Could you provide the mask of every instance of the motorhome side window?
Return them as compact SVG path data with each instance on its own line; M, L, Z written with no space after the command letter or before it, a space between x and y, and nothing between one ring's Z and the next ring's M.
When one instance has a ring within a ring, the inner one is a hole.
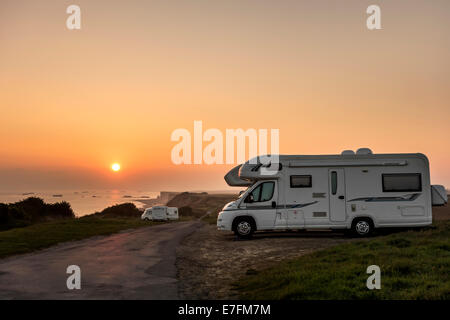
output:
M421 174L419 173L401 173L397 174L382 174L382 180L383 192L418 192L422 191Z
M261 202L268 201L272 199L274 191L275 183L273 182L264 182L258 186L246 197L245 201L246 203Z
M310 175L294 175L290 176L290 187L293 188L311 188L312 186L312 176Z
M335 195L337 191L337 182L338 184L337 177L337 173L336 171L332 171L331 174L331 183L332 195Z

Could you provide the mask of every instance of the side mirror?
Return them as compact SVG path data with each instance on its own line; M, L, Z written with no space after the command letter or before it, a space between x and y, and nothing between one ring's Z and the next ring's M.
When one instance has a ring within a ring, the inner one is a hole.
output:
M244 194L245 190L241 190L239 193L239 197L243 192Z
M271 206L272 204L272 208L276 208L276 202L274 201L273 200Z

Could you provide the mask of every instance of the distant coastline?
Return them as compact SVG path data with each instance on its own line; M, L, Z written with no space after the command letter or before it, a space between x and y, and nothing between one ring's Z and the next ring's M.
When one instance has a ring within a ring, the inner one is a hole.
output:
M166 205L171 199L184 192L178 191L157 191L129 190L95 190L79 189L77 190L47 190L43 191L35 190L22 190L11 192L0 192L0 203L13 203L24 200L29 197L37 197L42 199L47 203L55 203L63 201L70 203L72 208L77 218L101 211L106 208L115 205L125 203L133 203L138 209L143 210L150 207L158 205ZM201 193L206 192L211 195L226 194L235 194L237 190L223 190L201 191L195 191L189 190L190 193Z
M30 197L37 197L42 199L47 203L55 203L63 201L70 203L72 208L75 213L76 217L80 217L101 211L106 208L117 204L128 203L134 203L138 209L143 209L150 205L159 203L160 192L148 191L126 190L50 190L41 191L37 190L24 190L26 191L8 192L4 192L0 193L0 203L15 203ZM126 195L130 195L130 197L123 197Z

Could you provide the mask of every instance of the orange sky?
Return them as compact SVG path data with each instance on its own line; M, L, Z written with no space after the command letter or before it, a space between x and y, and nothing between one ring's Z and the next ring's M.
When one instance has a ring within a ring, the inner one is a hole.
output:
M3 0L0 4L0 190L46 188L137 188L156 191L160 190L227 189L223 177L230 166L176 166L171 163L170 152L175 143L170 141L171 132L178 128L193 129L193 120L202 120L204 128L280 129L280 152L287 154L327 154L368 146L375 152L423 152L430 158L432 182L450 186L450 151L448 147L450 111L450 1L440 1L285 1L206 1L17 1ZM382 11L382 30L370 31L365 27L366 9L369 4L380 4ZM67 6L74 3L82 8L82 30L68 31L65 25ZM116 175L108 169L113 162L121 163L122 171Z

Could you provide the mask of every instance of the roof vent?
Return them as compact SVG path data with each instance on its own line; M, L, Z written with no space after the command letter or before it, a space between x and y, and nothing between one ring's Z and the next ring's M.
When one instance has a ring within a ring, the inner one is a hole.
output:
M372 150L368 148L359 148L356 152L357 155L363 155L372 154Z
M345 150L341 152L341 155L355 155L355 152L352 150Z

